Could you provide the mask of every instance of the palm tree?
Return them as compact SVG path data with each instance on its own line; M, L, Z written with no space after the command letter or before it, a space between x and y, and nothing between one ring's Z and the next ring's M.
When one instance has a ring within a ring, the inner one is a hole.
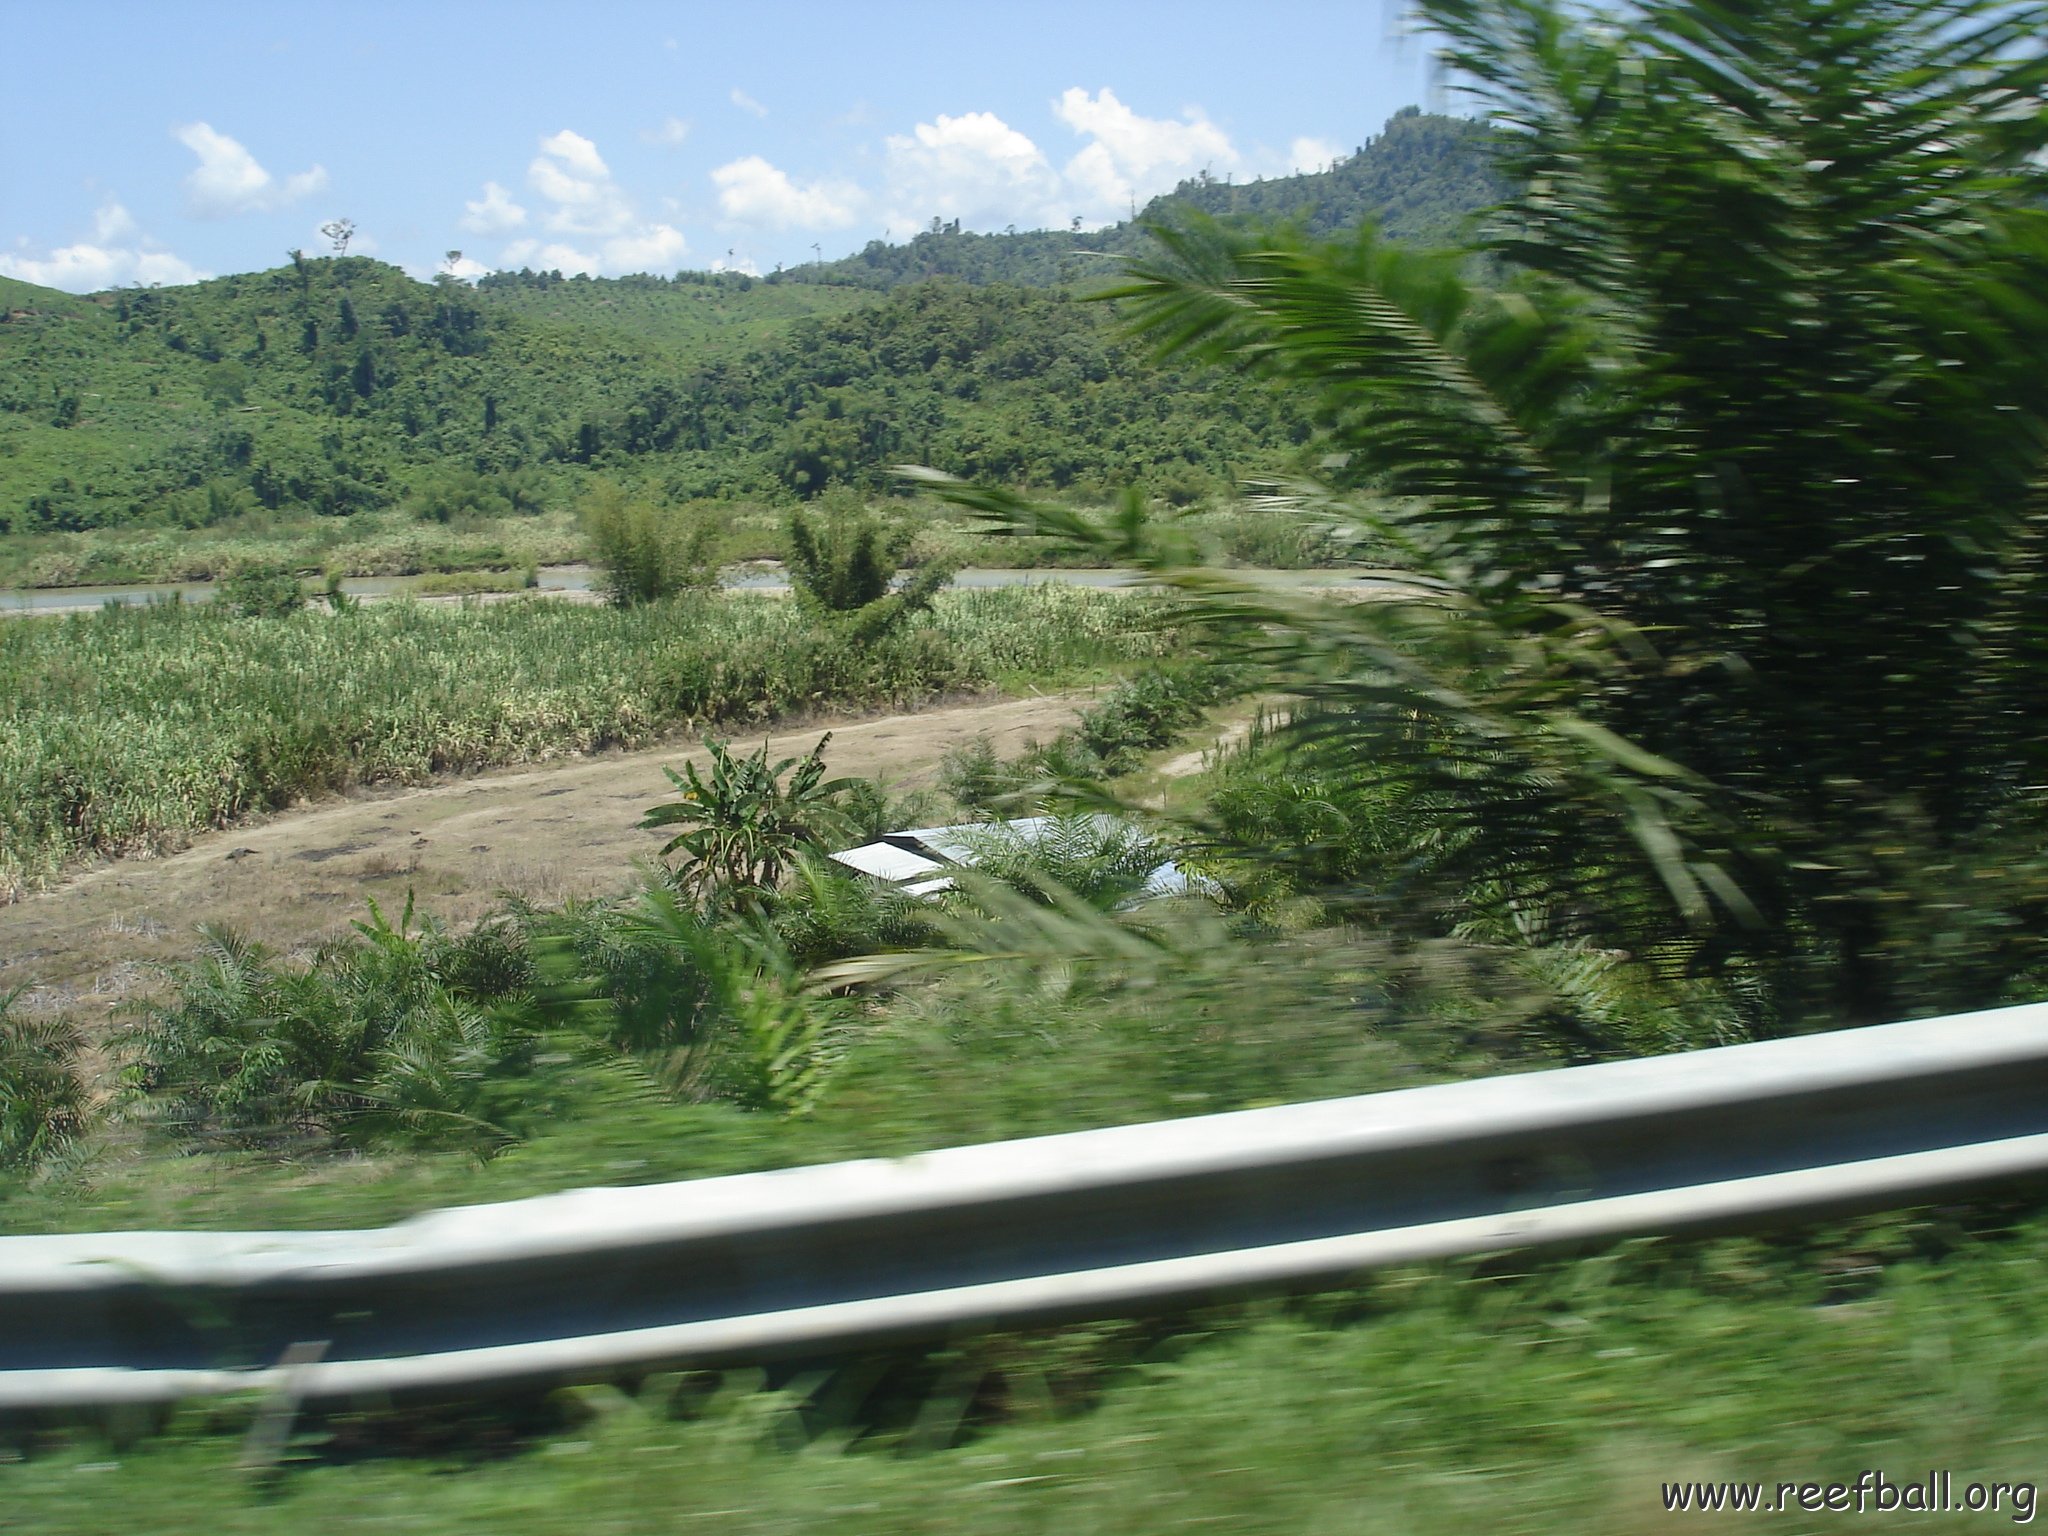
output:
M60 1152L83 1132L89 1113L89 1094L79 1063L84 1039L76 1026L63 1019L31 1017L16 1010L20 988L0 994L0 1168L31 1169Z
M2042 476L2048 453L2048 110L2047 7L1990 0L1661 0L1597 17L1551 0L1423 0L1453 73L1482 99L1520 187L1475 255L1408 251L1363 234L1339 245L1201 223L1158 232L1166 255L1136 268L1117 297L1159 351L1248 367L1308 393L1327 427L1326 481L1295 498L1328 511L1393 582L1381 604L1288 604L1172 563L1130 532L1065 528L1153 564L1312 702L1291 740L1341 758L1412 831L1404 872L1550 935L1583 936L1689 967L1766 976L1783 1020L1850 1023L1995 1001L2040 954L2048 894L2040 795L2048 759L2030 702L2048 656ZM985 493L960 495L1008 528L1060 529L1060 514Z

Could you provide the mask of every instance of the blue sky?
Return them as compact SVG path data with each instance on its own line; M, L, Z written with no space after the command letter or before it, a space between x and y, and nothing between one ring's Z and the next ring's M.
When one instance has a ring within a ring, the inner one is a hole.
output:
M77 291L266 268L295 248L325 252L319 226L344 215L359 229L352 248L429 276L459 249L463 275L521 264L605 274L729 266L760 271L911 234L937 216L983 230L1106 223L1199 169L1243 179L1314 166L1363 142L1402 104L1437 105L1427 51L1383 0L972 5L880 1L711 5L600 0L582 9L514 0L358 0L352 4L58 3L0 0L0 37L10 84L0 96L0 274Z

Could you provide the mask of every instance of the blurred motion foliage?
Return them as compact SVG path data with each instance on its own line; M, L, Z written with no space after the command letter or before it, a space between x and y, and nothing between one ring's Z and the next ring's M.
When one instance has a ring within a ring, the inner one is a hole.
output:
M369 921L356 923L359 942L333 946L307 966L281 964L261 946L220 928L207 928L200 956L171 970L169 998L144 1004L127 1043L149 1118L178 1136L207 1144L289 1150L335 1143L499 1141L513 1134L496 1121L526 1099L516 1084L532 1054L532 1036L501 1002L528 986L527 963L514 935L491 925L454 939L430 923L415 928L410 900L397 926L371 901Z
M1860 1023L2003 1001L2042 979L2048 916L2038 692L2048 649L2042 470L2048 441L2048 120L2042 8L1969 0L1801 0L1773 7L1667 0L1600 19L1550 0L1433 0L1421 9L1498 125L1520 186L1484 245L1503 281L1484 288L1465 252L1416 253L1363 233L1339 244L1193 221L1157 232L1170 257L1138 265L1119 294L1130 322L1166 356L1231 363L1287 386L1314 409L1329 453L1327 483L1291 493L1348 534L1391 584L1353 604L1293 602L1194 568L1143 526L957 487L950 494L1011 532L1061 535L1154 570L1306 707L1274 740L1280 771L1339 780L1322 805L1377 844L1360 864L1295 869L1390 920L1637 954L1667 977L1721 976L1755 1031Z

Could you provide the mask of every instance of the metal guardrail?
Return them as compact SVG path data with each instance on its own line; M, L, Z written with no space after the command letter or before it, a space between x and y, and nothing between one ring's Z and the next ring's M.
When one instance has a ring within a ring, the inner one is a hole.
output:
M254 1390L345 1400L563 1381L658 1365L728 1363L938 1337L954 1331L1113 1314L1255 1289L1332 1283L1375 1265L1899 1203L2048 1171L2048 1004L1809 1037L922 1154L655 1186L593 1190L438 1212L372 1232L128 1233L0 1238L0 1410L145 1402Z

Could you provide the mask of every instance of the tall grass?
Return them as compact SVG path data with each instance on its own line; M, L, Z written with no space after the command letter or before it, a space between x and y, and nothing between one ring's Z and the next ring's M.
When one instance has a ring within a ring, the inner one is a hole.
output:
M193 831L361 782L403 782L566 752L642 744L688 724L764 720L830 707L895 705L1026 678L1051 679L1154 654L1168 642L1148 625L1148 603L1120 594L1038 587L953 593L885 637L860 641L809 622L794 603L746 594L694 596L622 611L538 602L443 608L393 602L338 615L313 610L280 618L242 618L215 606L170 605L12 623L0 628L0 899L17 894L79 857L164 849Z

